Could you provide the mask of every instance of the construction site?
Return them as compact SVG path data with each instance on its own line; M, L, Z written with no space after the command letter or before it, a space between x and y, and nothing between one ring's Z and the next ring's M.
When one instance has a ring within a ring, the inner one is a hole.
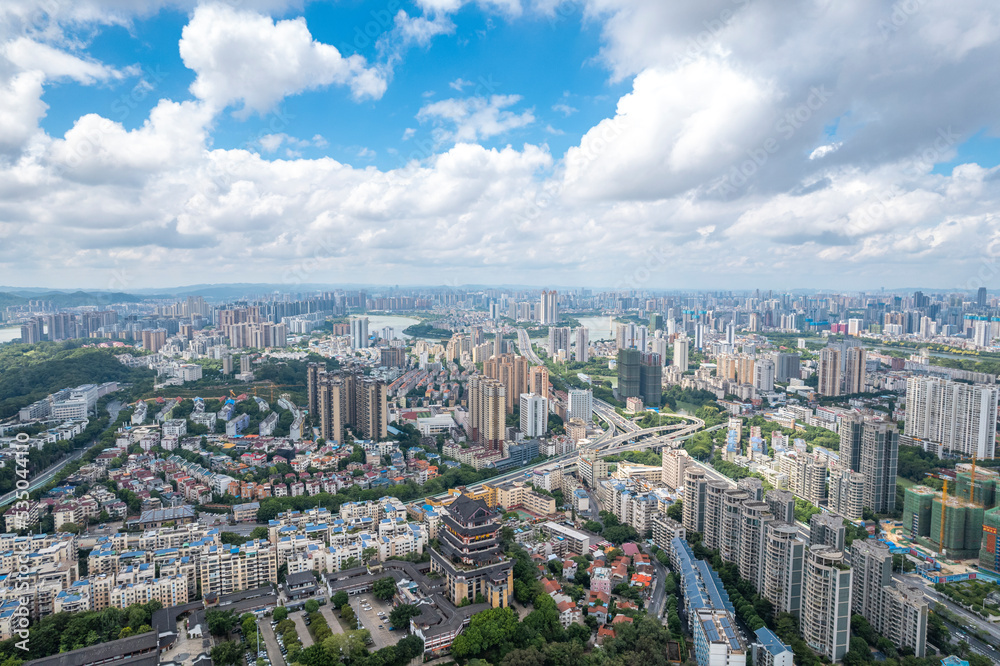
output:
M997 486L1000 475L993 469L977 468L974 459L971 464L957 464L953 476L945 473L927 475L942 480L941 491L923 485L906 488L900 529L889 531L890 539L899 546L916 547L922 556L931 556L951 574L961 574L979 568L996 572L1000 566L1000 555L997 551L996 535L1000 522L1000 511L996 509ZM924 554L921 546L931 551ZM949 484L954 492L949 494Z

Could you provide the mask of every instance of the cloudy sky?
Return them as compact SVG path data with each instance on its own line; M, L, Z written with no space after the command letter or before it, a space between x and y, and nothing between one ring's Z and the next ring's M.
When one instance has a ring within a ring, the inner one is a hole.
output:
M956 289L1000 286L1000 84L1000 5L994 0L811 0L477 0L298 0L149 0L4 0L0 5L0 285L123 289L218 282L441 284L494 283L579 286L872 289L917 286Z

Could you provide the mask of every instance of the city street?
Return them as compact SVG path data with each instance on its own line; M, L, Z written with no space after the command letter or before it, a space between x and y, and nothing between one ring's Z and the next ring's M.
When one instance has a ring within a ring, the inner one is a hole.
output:
M902 574L894 573L893 578L897 581L919 586L923 591L928 600L940 602L950 611L962 619L963 623L973 626L990 636L994 645L1000 645L1000 629L991 623L987 622L951 601L947 596L938 593L929 582L916 574ZM969 633L966 629L961 630Z

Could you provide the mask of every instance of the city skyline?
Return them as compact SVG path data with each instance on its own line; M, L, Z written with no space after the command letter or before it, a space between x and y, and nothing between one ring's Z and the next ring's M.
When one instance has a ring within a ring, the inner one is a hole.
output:
M970 290L997 281L1000 237L995 217L1000 152L995 123L1000 93L991 83L1000 45L998 7L983 1L838 7L821 1L793 15L779 7L740 0L689 4L654 1L428 0L330 4L279 0L227 4L190 1L144 3L139 10L106 0L24 2L0 8L0 193L5 281L18 285L70 285L117 290L268 275L281 284L383 281L397 284L519 281L527 284L637 288L718 288L750 282L777 289L795 286L867 289L930 282L933 289Z

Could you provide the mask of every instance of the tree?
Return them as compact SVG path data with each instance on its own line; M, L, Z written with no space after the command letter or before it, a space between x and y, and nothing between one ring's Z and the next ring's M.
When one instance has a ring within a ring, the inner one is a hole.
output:
M284 620L288 618L288 609L283 606L278 606L273 613L273 620L279 623Z
M251 532L249 536L250 539L268 539L269 535L268 528L263 526L259 526L254 528Z
M373 585L373 595L386 602L396 594L396 585L395 580L391 577L387 576L376 581Z
M357 620L355 613L349 604L345 604L340 608L341 618L347 627L352 627L356 626Z
M211 650L211 658L214 665L218 665L225 666L231 664L237 664L242 656L242 650L240 644L234 641L227 641L218 645Z
M319 604L317 600L314 599L310 599L305 602L304 607L305 612L309 614L314 613L319 610Z
M59 532L76 534L80 534L82 528L76 523L72 522L68 522L63 524L59 527Z
M678 499L669 506L666 511L666 515L670 518L678 522L682 522L683 518L683 501Z
M341 590L337 592L332 596L331 601L332 607L339 608L349 603L349 597L346 592Z
M409 604L402 604L391 611L389 615L389 619L392 626L398 628L409 628L410 619L419 615L420 611L416 606Z
M510 608L492 608L472 616L468 629L457 637L453 642L452 651L453 656L459 659L482 655L494 649L509 643L517 630L518 624L517 614Z
M217 636L226 636L238 622L239 618L231 611L214 610L206 612L206 619L210 633Z

